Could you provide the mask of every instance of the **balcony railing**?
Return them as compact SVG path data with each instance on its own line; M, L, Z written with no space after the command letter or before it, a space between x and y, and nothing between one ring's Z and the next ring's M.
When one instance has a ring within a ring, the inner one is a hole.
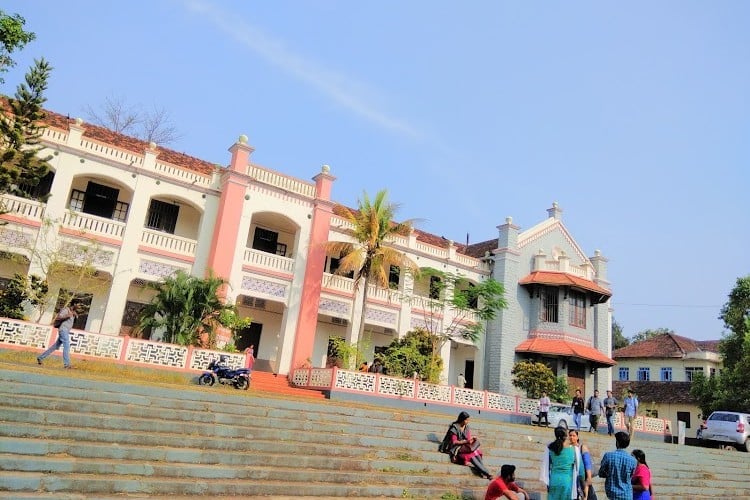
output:
M329 288L348 293L353 293L354 289L354 280L346 277L332 274L328 273L324 273L322 284L323 288Z
M244 254L244 263L250 265L266 269L292 274L294 270L294 259L273 254L249 248L246 248Z
M150 247L181 255L193 257L195 254L197 244L196 240L186 238L162 232L144 228L141 237L141 243Z
M81 231L83 234L95 235L118 239L122 239L126 225L125 223L80 212L69 211L64 214L62 225L67 228Z
M7 194L0 195L0 209L13 215L37 221L41 221L44 214L45 205L42 203L34 200L30 200Z
M315 185L287 176L271 171L267 170L256 165L248 165L247 174L261 183L269 185L310 198L315 198Z

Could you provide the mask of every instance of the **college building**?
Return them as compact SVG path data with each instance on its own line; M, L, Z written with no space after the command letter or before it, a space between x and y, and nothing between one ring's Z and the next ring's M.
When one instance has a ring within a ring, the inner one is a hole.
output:
M0 280L6 282L16 273L49 277L51 291L74 287L49 271L50 260L64 258L74 275L76 263L94 266L97 273L75 283L75 294L88 303L88 313L79 317L74 328L107 335L130 335L138 315L155 293L145 285L182 271L201 277L211 273L227 280L226 300L236 304L242 317L252 317L253 324L239 335L237 348L254 346L258 369L286 375L299 366L325 367L333 336L356 342L363 307L369 359L397 338L428 321L450 324L451 311L431 316L429 304L435 298L428 278L413 279L405 273L392 272L388 288L370 287L366 305L349 277L335 274L340 255L326 255L326 241L352 241L349 223L336 212L334 172L326 166L311 172L311 180L294 178L252 162L253 147L243 135L229 148L228 165L217 165L48 111L42 143L52 169L36 188L19 186L1 199L6 211L0 218ZM554 202L543 219L523 230L509 217L499 217L500 226L487 232L495 237L466 246L416 229L389 242L421 266L461 275L472 284L493 278L504 285L507 308L500 311L476 345L457 338L445 344L441 353L444 360L443 382L451 385L462 372L469 387L517 395L511 383L511 368L523 358L546 362L557 375L567 377L571 389L580 388L587 394L612 386L610 284L607 278L607 259L597 250L588 257L563 224L562 209ZM42 311L29 314L29 320L48 325L55 310L51 303Z

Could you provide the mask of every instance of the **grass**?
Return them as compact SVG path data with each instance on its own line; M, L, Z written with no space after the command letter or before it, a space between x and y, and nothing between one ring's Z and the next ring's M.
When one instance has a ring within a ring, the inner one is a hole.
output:
M102 360L74 359L72 370L65 370L65 375L74 378L90 378L113 381L125 381L131 383L143 383L174 386L178 385L184 387L194 385L194 374L120 364L113 361ZM14 369L31 371L62 372L63 370L61 357L53 355L44 360L43 366L38 366L36 360L37 352L10 350L0 350L0 363L13 365ZM235 390L225 386L224 389ZM214 387L211 389L222 389Z

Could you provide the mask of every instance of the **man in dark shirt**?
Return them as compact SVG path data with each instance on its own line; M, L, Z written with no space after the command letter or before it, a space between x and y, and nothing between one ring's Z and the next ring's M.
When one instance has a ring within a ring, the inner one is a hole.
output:
M581 421L581 417L584 412L584 401L582 397L581 389L576 389L571 405L574 415L573 417L576 428L576 430L580 430Z

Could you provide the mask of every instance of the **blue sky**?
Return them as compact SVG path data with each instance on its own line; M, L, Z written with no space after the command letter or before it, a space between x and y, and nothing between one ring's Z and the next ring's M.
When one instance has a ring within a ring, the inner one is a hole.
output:
M525 230L542 220L554 200L564 209L563 221L589 256L598 248L609 258L614 315L628 337L646 328L666 327L696 339L720 338L723 324L716 318L737 278L750 274L748 218L750 98L750 3L741 1L584 2L430 1L276 0L272 2L185 0L131 0L127 2L6 0L1 9L23 15L38 39L17 56L18 67L6 75L2 93L10 94L33 58L43 56L54 66L46 107L72 117L83 116L86 104L97 108L107 97L122 96L133 105L165 107L183 136L173 148L221 165L229 162L227 149L241 132L250 136L254 162L308 180L326 163L332 167L335 200L353 207L361 193L387 188L402 218L422 218L419 228L461 242L493 239L507 215Z

